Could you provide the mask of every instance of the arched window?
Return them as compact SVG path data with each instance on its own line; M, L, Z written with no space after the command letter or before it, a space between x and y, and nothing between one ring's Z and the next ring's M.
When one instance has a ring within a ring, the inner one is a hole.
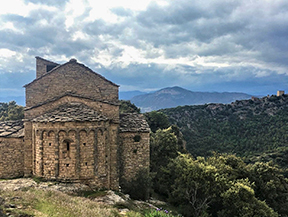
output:
M65 139L63 142L63 147L62 145L63 149L62 148L64 156L62 157L66 158L68 157L69 158L70 158L70 154L71 146L72 141L68 139Z

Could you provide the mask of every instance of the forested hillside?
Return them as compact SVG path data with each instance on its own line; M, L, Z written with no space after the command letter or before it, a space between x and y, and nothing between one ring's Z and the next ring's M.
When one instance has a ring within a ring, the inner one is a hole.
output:
M272 160L283 166L288 165L288 95L265 97L260 99L256 98L248 100L237 101L230 104L209 104L198 106L186 106L160 110L168 116L170 122L177 125L181 130L187 143L187 150L194 156L211 156L214 151L222 153L234 153L240 156L249 158L251 160L256 161L260 159L265 161Z

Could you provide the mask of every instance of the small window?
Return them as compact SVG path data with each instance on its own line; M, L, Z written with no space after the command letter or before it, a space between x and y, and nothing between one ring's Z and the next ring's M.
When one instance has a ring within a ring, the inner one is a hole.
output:
M141 136L139 135L135 135L133 139L134 139L134 142L140 142L141 138Z
M66 164L66 167L69 167L69 164Z
M55 65L46 65L46 72L48 72L52 70L52 69L56 67Z
M86 167L88 165L86 161L85 163Z
M70 151L70 142L67 141L66 144L67 151Z
M51 146L51 143L49 143L49 146Z
M83 146L86 146L86 143L83 143Z

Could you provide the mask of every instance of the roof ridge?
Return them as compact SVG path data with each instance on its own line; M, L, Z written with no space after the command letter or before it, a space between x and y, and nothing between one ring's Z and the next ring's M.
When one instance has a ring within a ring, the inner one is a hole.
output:
M54 68L40 77L39 77L35 79L29 83L24 85L25 88L35 82L48 75L49 75L55 71L55 70L60 68L68 64L78 64L80 66L85 68L90 72L97 76L98 76L111 84L118 87L120 86L109 80L103 76L96 72L91 69L82 63L78 63L76 59L71 59L71 60L63 64L59 64ZM40 58L44 60L47 61L49 60L46 60L40 57L37 58ZM54 62L50 61L49 62L53 63ZM55 63L53 64L57 64L58 63Z

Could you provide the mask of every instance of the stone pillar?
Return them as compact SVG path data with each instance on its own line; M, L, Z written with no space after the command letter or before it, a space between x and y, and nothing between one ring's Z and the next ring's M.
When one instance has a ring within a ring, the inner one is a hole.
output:
M97 137L98 130L95 130L94 132L95 136L94 141L93 153L94 161L94 176L97 176L98 174L98 147L97 149L98 141L98 135Z
M118 165L119 167L118 160L118 139L117 141L118 133L118 124L111 124L109 130L109 139L110 137L109 146L110 146L109 151L109 172L110 176L109 177L110 181L110 185L109 187L114 190L119 190L119 170Z
M56 179L59 175L59 150L60 152L59 148L60 144L59 143L59 131L58 131L56 132L55 133L55 177Z
M28 122L24 122L24 137L25 141L24 146L24 177L30 177L32 174L33 163L32 148L32 123L27 121Z
M75 144L76 142L75 146L76 144L76 154L75 158L76 156L75 169L75 175L78 179L80 178L81 170L80 154L80 133L77 129L76 134L76 139Z

